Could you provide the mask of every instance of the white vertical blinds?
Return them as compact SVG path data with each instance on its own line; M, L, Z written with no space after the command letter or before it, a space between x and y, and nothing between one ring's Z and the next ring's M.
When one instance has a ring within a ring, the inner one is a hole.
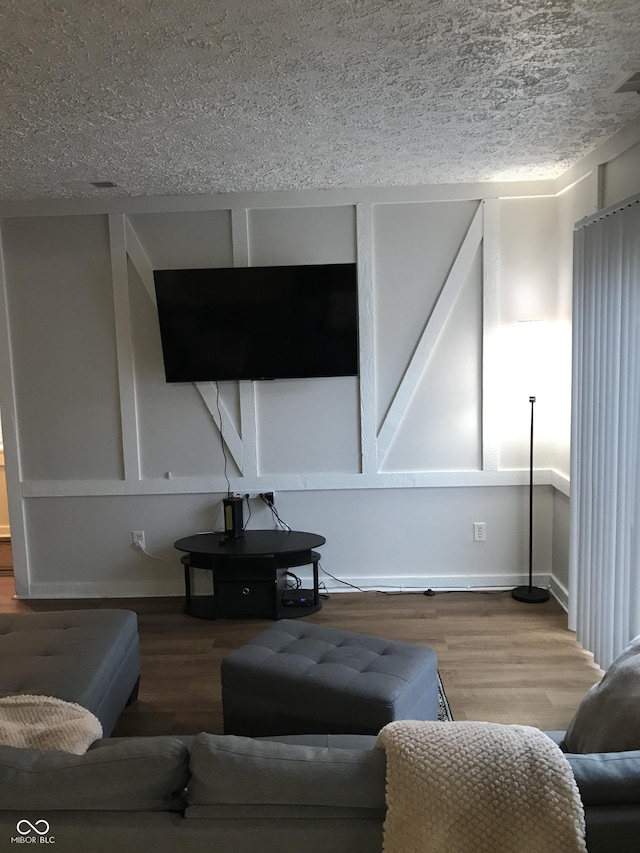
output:
M593 653L596 662L605 670L640 629L640 478L638 474L640 451L640 198L633 199L618 208L581 222L574 237L573 369L571 466L570 623L582 645Z

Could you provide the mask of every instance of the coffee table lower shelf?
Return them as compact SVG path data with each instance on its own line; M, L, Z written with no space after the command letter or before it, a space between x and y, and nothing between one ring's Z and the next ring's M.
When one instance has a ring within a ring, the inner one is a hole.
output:
M319 611L322 606L322 601L303 606L285 605L278 607L274 613L273 609L263 611L247 609L240 611L227 611L222 615L217 615L215 595L191 595L189 603L185 602L183 609L185 613L192 617L209 620L218 620L222 618L236 618L277 619L285 618L290 619L308 616ZM306 592L312 600L313 590L308 590L296 590L300 593Z

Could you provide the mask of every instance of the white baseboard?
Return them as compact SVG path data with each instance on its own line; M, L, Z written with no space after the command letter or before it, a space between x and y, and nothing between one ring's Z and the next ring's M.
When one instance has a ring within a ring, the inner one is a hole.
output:
M554 576L550 574L549 583L550 592L568 614L569 606L569 590Z
M55 583L36 582L30 585L28 595L20 595L19 599L54 599L135 598L184 596L184 583L178 580L162 582L131 582L115 583L111 582Z
M353 586L340 584L330 578L323 577L321 571L320 578L329 592L341 592L356 591L352 587L365 591L373 590L390 591L423 591L427 589L450 591L510 589L528 583L528 577L517 574L491 575L466 575L414 576L387 578L375 577L364 577L356 578L346 577L340 579ZM533 581L536 586L549 587L549 575L541 573L533 576Z
M394 577L343 577L344 584L338 583L320 572L320 580L327 592L331 593L363 591L373 591L420 592L430 589L437 591L505 590L528 583L528 578L521 574L416 576ZM56 583L36 582L31 584L27 596L19 596L23 599L134 598L159 597L184 597L184 585L181 579L160 582L108 582ZM535 586L550 587L550 575L541 573L533 576ZM558 597L556 590L552 589L553 594Z

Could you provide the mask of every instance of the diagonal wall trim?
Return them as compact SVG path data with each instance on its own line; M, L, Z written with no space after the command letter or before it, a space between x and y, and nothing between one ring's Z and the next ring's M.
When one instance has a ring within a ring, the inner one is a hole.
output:
M125 216L124 220L125 224L125 237L127 254L143 284L154 306L156 305L156 298L153 274L153 267L128 218Z
M378 467L380 468L391 445L422 375L430 359L448 317L468 275L474 258L482 240L483 228L483 207L480 203L425 327L411 359L389 408L378 435Z
M227 447L241 473L243 472L243 445L242 440L235 427L221 397L216 390L215 382L199 382L195 384L216 426L221 433Z
M124 475L125 480L141 480L138 424L131 323L125 228L125 217L121 214L110 214L108 218L111 259L111 266L114 308L117 365L120 402L122 444Z
M257 423L256 382L251 380L239 380L240 404L241 432L241 465L240 470L244 477L255 477L259 476L258 463L258 444Z

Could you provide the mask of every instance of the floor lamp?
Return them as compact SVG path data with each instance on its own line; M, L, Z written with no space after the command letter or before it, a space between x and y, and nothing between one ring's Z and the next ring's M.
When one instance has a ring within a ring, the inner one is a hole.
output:
M534 438L534 405L536 400L535 396L529 396L531 407L530 436L530 455L529 506L529 578L528 585L516 587L512 592L512 597L519 601L527 603L541 603L549 600L550 596L549 591L545 589L533 586L533 460Z

